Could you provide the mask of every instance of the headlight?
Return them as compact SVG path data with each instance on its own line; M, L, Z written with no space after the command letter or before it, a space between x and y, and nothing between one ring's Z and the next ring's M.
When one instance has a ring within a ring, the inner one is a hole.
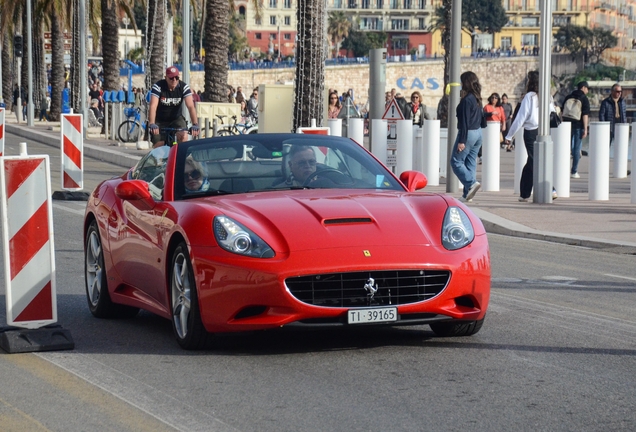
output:
M224 249L230 252L243 255L260 258L270 258L276 256L271 247L250 230L241 224L225 216L215 216L213 224L213 229L215 237L219 245Z
M442 242L445 248L449 250L457 250L471 243L474 238L474 231L470 220L464 211L457 207L449 207L445 215L442 230Z

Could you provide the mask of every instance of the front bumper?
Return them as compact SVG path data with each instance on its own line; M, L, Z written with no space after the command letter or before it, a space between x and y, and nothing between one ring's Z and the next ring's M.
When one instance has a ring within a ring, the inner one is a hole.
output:
M458 251L448 251L441 247L429 246L406 246L376 247L363 251L358 248L345 248L304 251L268 259L246 258L226 252L217 247L192 247L191 254L197 283L202 321L208 332L230 332L259 330L285 326L318 327L347 325L347 307L333 307L315 306L301 301L294 297L285 284L287 278L325 273L417 269L450 271L450 278L447 285L439 294L427 300L398 306L398 320L388 325L416 325L453 319L464 320L479 320L485 316L490 296L490 259L486 235L477 237L470 245Z

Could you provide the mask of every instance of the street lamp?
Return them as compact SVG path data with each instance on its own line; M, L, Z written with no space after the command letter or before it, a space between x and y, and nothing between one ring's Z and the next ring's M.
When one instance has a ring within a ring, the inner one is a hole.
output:
M127 60L128 43L127 38L127 28L130 23L130 19L126 16L122 18L122 21L125 26L125 30L124 49L124 60Z

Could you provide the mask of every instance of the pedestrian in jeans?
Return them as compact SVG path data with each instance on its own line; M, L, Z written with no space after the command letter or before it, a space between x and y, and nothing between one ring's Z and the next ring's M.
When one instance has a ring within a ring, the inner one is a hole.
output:
M610 122L610 145L612 144L615 134L615 123L626 123L626 103L622 96L622 88L620 84L614 84L612 87L610 96L609 96L601 102L599 113L599 121L606 121Z
M528 202L533 188L533 167L534 145L538 135L539 119L539 100L538 96L539 84L539 71L530 71L528 74L528 80L526 89L526 93L522 100L517 114L508 131L505 141L506 145L509 145L517 131L522 128L524 129L523 137L525 146L527 151L527 161L522 171L520 182L520 193L519 202ZM554 105L550 101L550 112L555 111ZM557 198L556 192L553 188L552 196L553 200Z
M581 156L581 149L582 139L586 137L589 123L590 107L589 101L586 95L589 91L589 87L586 81L578 82L577 89L569 95L565 99L562 111L563 121L571 122L571 151L572 157L571 178L580 178L578 171L578 166ZM568 102L571 98L581 102L574 104ZM574 110L569 107L576 106Z
M481 125L483 117L482 110L481 85L475 73L468 71L460 75L462 97L456 109L457 123L457 137L453 146L450 164L453 171L463 185L463 194L460 200L464 202L470 202L481 186L476 179L476 165L477 155L482 144Z

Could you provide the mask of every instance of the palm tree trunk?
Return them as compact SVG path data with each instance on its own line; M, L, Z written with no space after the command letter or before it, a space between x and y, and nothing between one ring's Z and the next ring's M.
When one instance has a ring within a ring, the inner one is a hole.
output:
M5 33L2 37L2 92L4 101L8 110L12 110L12 85L13 81L12 76L12 50L10 42L11 36Z
M206 7L205 38L205 73L204 84L205 100L212 102L227 102L228 78L228 68L229 24L228 5L226 0L207 0Z
M293 130L310 125L312 119L316 119L318 124L322 124L322 117L324 109L323 95L324 85L325 54L328 48L326 43L325 26L326 13L324 0L299 0L297 10L297 28L298 40L296 50L296 67Z
M149 0L149 10L147 28L149 29L148 33L146 50L148 57L149 79L146 84L149 90L155 82L163 78L164 74L165 40L166 2L161 0Z
M65 72L64 67L64 41L62 25L58 15L54 12L51 16L51 39L52 47L51 76L51 95L50 118L53 121L60 121L62 98L62 91L64 87Z
M103 86L104 90L119 90L120 86L119 74L120 66L118 52L118 33L119 29L118 20L116 13L116 9L113 1L105 0L101 0L102 12L102 41L103 69L104 79Z
M80 59L80 47L79 4L79 0L72 0L73 7L72 24L72 41L71 60L72 58L71 75L70 79L72 87L71 90L71 105L74 111L74 112L82 113L80 100L81 94L81 85L85 85L87 79L82 80L79 75L81 70Z
M34 79L33 88L34 117L39 118L39 109L41 101L41 90L46 88L46 72L44 58L44 41L42 32L38 30L33 35L33 81ZM35 29L41 29L41 20L35 20L33 28Z

